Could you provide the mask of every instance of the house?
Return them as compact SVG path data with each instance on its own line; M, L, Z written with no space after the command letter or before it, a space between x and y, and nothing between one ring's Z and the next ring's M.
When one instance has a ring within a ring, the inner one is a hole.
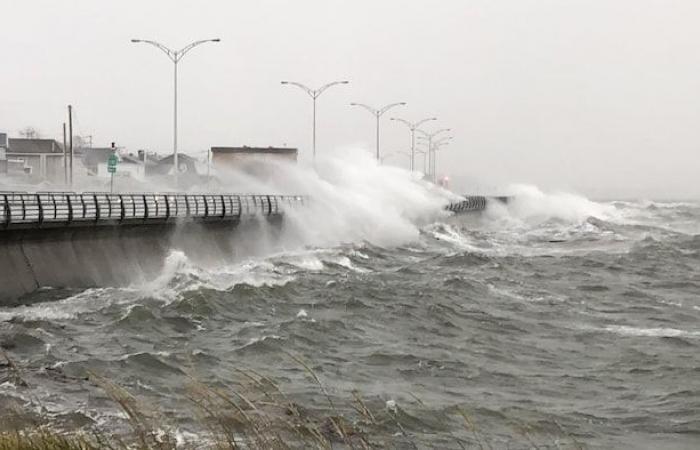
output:
M174 163L174 155L171 154L157 160L156 164L149 166L147 173L149 175L167 175L172 174ZM178 153L178 158L179 174L197 175L196 165L197 161L189 155Z
M254 175L269 175L274 172L274 167L276 167L276 162L296 163L298 154L297 148L277 147L252 147L244 146L242 147L212 147L211 151L213 167L219 170L236 170L245 172Z
M147 167L145 162L131 155L121 155L119 163L117 165L117 171L115 172L115 176L127 176L141 181L145 180ZM101 167L100 175L103 172L109 175L107 168L107 164L105 162L104 168Z
M10 161L23 164L32 178L40 180L46 180L54 182L59 182L64 180L65 173L63 148L58 142L53 139L19 138L9 138L7 144L6 159Z
M88 171L88 175L98 175L99 170L99 166L103 164L106 165L108 159L115 149L108 147L97 147L93 148L86 148L82 149L82 162Z

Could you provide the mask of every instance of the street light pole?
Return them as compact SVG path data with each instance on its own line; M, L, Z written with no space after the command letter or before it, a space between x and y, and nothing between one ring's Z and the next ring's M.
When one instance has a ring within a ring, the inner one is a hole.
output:
M391 109L397 106L404 106L407 104L404 102L394 103L388 104L380 108L375 108L371 106L365 104L357 103L351 103L350 106L357 106L361 107L365 109L376 117L376 155L377 159L381 164L380 151L380 120L381 116Z
M410 122L406 120L399 118L392 118L389 120L401 122L406 125L409 129L411 133L411 162L410 169L412 173L414 171L415 161L415 131L423 124L429 121L433 121L438 119L436 117L432 117L421 120L417 122Z
M432 144L432 163L434 174L434 182L436 182L437 166L437 151L441 149L444 146L449 145L449 142L454 138L451 136L445 137L440 139Z
M317 99L324 91L333 86L343 84L349 84L348 80L343 80L341 81L335 81L324 85L317 89L310 88L300 83L291 81L281 81L281 85L290 85L295 86L301 89L311 97L313 101L313 112L312 135L312 141L313 159L315 162L316 152L316 107Z
M423 156L423 172L426 173L427 162L427 158L426 157L428 153L428 151L426 150L416 150L416 153L424 155Z
M178 163L178 64L184 55L195 47L202 44L210 42L220 42L220 39L208 39L195 41L178 50L173 50L158 42L150 40L131 39L131 43L143 43L151 45L164 52L169 59L174 63L174 81L173 86L174 90L173 105L173 155L174 179L177 186L179 168Z
M433 139L440 134L452 130L449 128L445 128L437 130L431 133L428 133L422 130L417 130L427 138L428 142L428 160L429 162L428 173L433 181L434 182L436 181L435 176L434 158L433 149Z
M449 142L454 138L451 136L445 137L433 143L433 160L432 164L435 182L437 181L437 152L442 146L449 145Z
M436 174L437 171L436 166L437 168L437 151L441 149L444 146L450 144L446 141L439 144L435 144L433 152L433 159L434 157L433 166Z

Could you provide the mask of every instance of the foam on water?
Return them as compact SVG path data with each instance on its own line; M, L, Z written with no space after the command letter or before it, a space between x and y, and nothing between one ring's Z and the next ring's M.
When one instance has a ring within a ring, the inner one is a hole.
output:
M700 331L689 331L672 328L643 328L628 326L617 325L613 326L604 327L604 330L610 332L624 336L645 337L679 337L700 338Z
M487 212L488 219L499 221L503 225L514 227L521 226L536 226L546 222L554 220L570 224L581 223L592 217L604 220L613 220L621 218L616 208L610 204L595 202L576 194L564 192L545 192L535 186L529 185L512 185L507 190L512 198L506 205L499 202L490 202Z
M58 301L42 303L11 308L0 308L0 322L12 320L18 318L25 320L68 320L78 318L80 314L93 312L114 304L127 303L133 300L136 296L130 296L113 295L118 292L135 293L134 291L127 289L105 288L91 288Z

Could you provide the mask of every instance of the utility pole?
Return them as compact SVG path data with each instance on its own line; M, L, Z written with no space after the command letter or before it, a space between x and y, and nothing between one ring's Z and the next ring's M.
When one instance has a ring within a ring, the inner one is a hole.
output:
M69 147L70 151L69 168L70 178L69 176L71 190L73 187L73 139L72 116L72 105L68 105L68 116L69 138Z
M63 126L63 154L64 158L63 162L64 168L64 186L68 186L68 174L67 145L66 124L64 121Z

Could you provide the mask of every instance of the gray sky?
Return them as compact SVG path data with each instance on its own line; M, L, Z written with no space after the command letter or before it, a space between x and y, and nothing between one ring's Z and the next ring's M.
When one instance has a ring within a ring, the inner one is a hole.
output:
M180 70L180 148L187 152L202 151L213 145L292 145L309 154L311 101L301 91L278 84L284 78L315 85L346 77L352 84L331 89L319 99L319 149L374 145L374 124L368 112L346 106L351 101L379 104L404 100L408 105L396 114L412 120L434 115L440 119L434 127L451 127L456 141L440 155L440 165L454 177L477 177L482 184L531 183L546 189L569 189L595 196L700 197L700 3L696 0L442 0L430 3L389 0L325 0L189 1L1 0L0 129L16 136L21 127L35 126L46 135L59 137L67 103L76 106L76 133L94 136L96 146L114 141L133 150L143 148L167 153L172 145L172 64L154 48L128 42L133 37L157 40L177 48L199 38L220 37L223 42L196 48L182 60ZM410 146L407 129L388 120L383 123L383 151L405 150ZM392 163L406 165L397 157Z

